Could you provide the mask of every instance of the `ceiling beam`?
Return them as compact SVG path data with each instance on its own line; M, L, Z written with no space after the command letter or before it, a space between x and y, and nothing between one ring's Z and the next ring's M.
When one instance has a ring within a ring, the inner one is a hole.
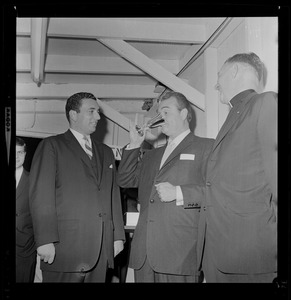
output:
M133 65L129 63L123 59L119 57L91 57L79 56L57 55L47 55L46 58L45 68L45 72L56 73L73 73L80 74L84 73L89 74L114 74L137 75L145 75L145 73ZM17 54L16 59L16 70L19 72L28 72L31 68L31 59L29 54ZM153 60L158 64L162 66L170 72L174 74L178 73L179 69L179 60Z
M114 85L102 84L44 84L38 87L34 84L30 83L16 83L16 99L30 99L34 98L41 99L67 99L71 95L77 92L84 91L89 92L93 94L100 99L104 98L117 99L133 99L156 98L158 95L154 93L154 89L152 85L124 85L118 84Z
M204 95L191 86L186 83L181 79L169 72L139 51L127 43L121 40L105 39L98 39L99 43L100 42L115 52L119 55L135 65L137 67L141 69L148 74L172 90L183 93L188 100L203 111L205 110Z
M204 25L181 24L175 23L142 21L136 20L137 19L131 20L130 18L121 20L112 18L50 18L50 25L48 31L48 37L54 37L59 36L66 37L91 38L113 38L134 41L150 41L172 43L184 43L188 44L197 43L204 43L206 39L206 30Z
M188 63L191 59L197 52L201 46L202 45L192 45L185 53L183 57L180 60L179 71L183 69Z
M43 82L44 78L44 72L45 54L46 42L46 38L48 23L48 18L32 18L31 21L31 72L32 80L39 85Z
M233 18L226 18L224 22L217 28L213 35L209 38L208 42L208 46L210 46L214 48L218 48L243 21L244 23L245 18L239 17L235 17Z

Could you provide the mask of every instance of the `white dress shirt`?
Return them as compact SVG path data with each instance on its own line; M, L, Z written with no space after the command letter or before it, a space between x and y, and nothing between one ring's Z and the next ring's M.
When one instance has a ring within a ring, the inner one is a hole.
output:
M160 168L166 160L173 151L183 140L191 131L188 128L187 130L183 132L175 138L172 140L169 139L168 141L168 145L170 145L170 149L166 149L169 147L167 146L164 153L164 154L162 158ZM183 194L180 186L176 186L176 205L178 206L182 206L184 203L183 198ZM127 145L127 147L124 149L128 150L135 149L130 147Z
M188 128L187 130L183 132L175 138L172 140L169 139L168 142L170 149L167 149L168 147L168 145L166 149L162 158L161 165L162 166L163 164L169 156L174 150L184 139L191 131ZM184 203L183 198L183 194L180 186L176 186L176 205L178 206L182 206Z
M162 158L160 168L161 168L164 163L169 156L174 150L182 141L190 132L190 129L187 129L187 130L183 132L175 138L173 140L169 139L168 141L168 145L165 150L164 154Z
M15 173L16 181L16 187L18 186L21 176L23 172L23 166L22 166L18 168L17 168Z

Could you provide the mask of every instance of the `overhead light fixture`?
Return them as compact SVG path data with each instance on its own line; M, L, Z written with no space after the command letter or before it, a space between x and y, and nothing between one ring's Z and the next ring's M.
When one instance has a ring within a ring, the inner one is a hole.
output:
M32 18L31 21L31 72L32 80L39 86L43 82L44 78L44 71L45 55L46 43L48 23L48 18Z
M157 82L157 84L155 86L154 93L162 93L166 88L166 86L159 82Z

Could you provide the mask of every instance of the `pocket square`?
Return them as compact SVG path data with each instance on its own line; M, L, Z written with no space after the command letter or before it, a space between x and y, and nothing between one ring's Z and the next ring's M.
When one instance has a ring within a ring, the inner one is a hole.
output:
M181 154L180 156L180 160L194 160L195 158L195 154Z
M109 167L110 168L112 169L113 167L112 163Z

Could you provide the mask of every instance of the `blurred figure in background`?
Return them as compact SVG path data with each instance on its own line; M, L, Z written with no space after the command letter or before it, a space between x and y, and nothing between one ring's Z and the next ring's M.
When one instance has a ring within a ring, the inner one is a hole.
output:
M33 282L35 273L36 259L36 253L33 228L29 205L29 173L22 167L25 160L26 152L26 145L23 139L16 137L16 174L15 172L16 180L16 282Z

